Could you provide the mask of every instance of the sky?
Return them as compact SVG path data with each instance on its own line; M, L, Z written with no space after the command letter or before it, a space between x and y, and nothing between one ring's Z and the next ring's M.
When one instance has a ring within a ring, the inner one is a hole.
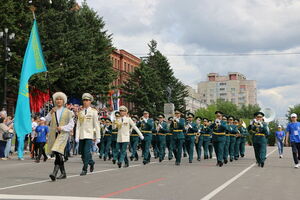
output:
M135 55L140 56L147 54L149 41L154 38L158 43L158 49L167 56L177 78L196 89L198 82L205 81L208 73L215 72L225 76L229 72L239 72L245 75L248 80L257 80L258 102L261 107L270 107L274 109L278 117L283 117L291 106L299 104L300 95L298 91L300 87L300 54L292 55L277 55L267 56L259 55L232 57L234 56L173 56L175 55L224 54L241 53L245 54L300 53L300 1L295 0L211 0L94 0L87 0L88 5L96 11L105 21L107 31L113 35L113 43L116 48L126 50ZM84 0L78 0L79 4Z

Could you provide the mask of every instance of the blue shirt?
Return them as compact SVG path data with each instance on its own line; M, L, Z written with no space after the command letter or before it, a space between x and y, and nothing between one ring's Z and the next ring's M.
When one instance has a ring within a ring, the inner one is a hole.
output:
M298 122L294 122L296 123L289 123L286 129L287 132L289 132L290 138L290 142L300 143L300 123Z
M276 133L275 134L277 139L279 140L283 140L283 139L285 136L285 132L283 131L276 131Z
M49 130L48 126L37 126L36 130L35 130L37 135L36 140L36 142L46 142L46 136L49 132Z

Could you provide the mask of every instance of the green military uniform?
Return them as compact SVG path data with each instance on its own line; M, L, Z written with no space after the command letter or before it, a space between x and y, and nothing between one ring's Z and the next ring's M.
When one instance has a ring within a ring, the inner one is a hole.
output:
M238 156L240 153L241 157L244 157L245 153L245 146L247 138L247 137L249 134L247 130L248 129L244 127L240 127L239 130L241 134L239 147L239 151L238 149L237 152L236 156Z
M104 148L105 150L104 143L104 139L103 141L104 135L104 128L105 118L101 118L100 129L101 139L99 145L98 143L99 151L99 157L101 160L104 154Z
M250 125L249 125L248 129L252 136L253 145L255 153L255 156L258 166L263 167L264 167L264 163L266 158L267 144L266 136L269 135L269 131L268 126L266 123L257 121L255 121ZM262 112L258 112L254 114L255 117L260 116L262 116L263 118L264 114Z
M230 140L229 149L230 161L232 162L234 158L235 148L236 138L237 132L238 134L238 129L236 125L232 124L230 125L229 126L229 136Z
M110 150L111 146L112 136L112 126L110 125L104 125L104 129L103 133L104 133L103 139L104 153L104 161L106 161L107 157L109 157ZM109 123L112 121L110 119L106 119L106 122Z
M111 152L112 150L111 155L113 164L115 164L118 158L117 144L118 128L114 120L113 123L112 128L111 145ZM118 111L114 113L116 118L120 117L120 112Z
M204 155L204 159L208 159L209 158L208 155L208 149L212 134L212 130L207 126L203 125L203 126L200 132L202 134L200 135L203 145ZM206 120L205 118L204 120Z
M164 121L162 121L158 123L158 127L159 126L157 130L158 130L157 137L158 142L158 146L159 152L158 150L159 155L159 159L160 163L163 159L164 160L165 155L166 143L166 137L168 132L168 126L166 122ZM165 116L161 114L161 115L158 116L160 117L158 118L163 119Z
M198 119L199 121L199 123L197 125L197 130L198 128L196 135L195 144L197 156L197 160L199 161L201 160L201 156L202 148L201 150L203 143L203 136L201 136L201 130L202 130L204 126L202 125L200 120L202 119L199 117L197 117L196 120Z
M226 135L225 140L223 154L224 163L227 164L228 162L229 151L230 141L230 125L229 127L227 123L227 128L225 132L225 137ZM224 121L226 117L226 124L227 122L227 118L225 115L223 118Z
M191 121L194 117L195 116L191 113L189 113L188 116L189 121L186 122L186 132L185 136L186 146L189 157L189 163L192 163L194 151L195 139L196 135L198 131L197 124L192 121Z
M213 135L212 140L216 155L217 159L217 166L218 164L221 168L223 165L223 156L224 146L226 139L225 133L227 129L227 122L222 120L218 120L218 118L210 127L213 131ZM218 111L214 114L223 114L222 112Z
M183 130L184 130L185 126L185 119L181 118L174 118L173 122L172 122L170 127L172 131L173 135L173 139L174 149L173 149L176 160L175 164L178 165L180 165L182 154L182 148L184 141L185 138ZM176 112L175 113L176 115Z
M133 129L132 129L130 137L130 143L131 153L132 153L130 157L131 161L132 161L134 157L136 162L137 160L138 162L139 157L137 151L137 149L139 142L140 139L138 133ZM138 119L136 117L132 117L133 120L134 118L137 122Z
M154 154L155 159L159 157L158 139L157 135L158 133L157 131L158 121L156 118L155 120L152 131L152 140L151 142Z
M173 120L173 117L169 117L168 120L170 123L166 124L168 125L168 133L166 135L166 144L168 151L168 158L170 161L173 157L173 142L174 142L173 138L173 134L170 129L171 121Z
M137 125L140 129L144 137L144 139L142 142L143 153L144 161L143 159L143 164L145 164L149 163L151 158L150 149L152 138L152 132L154 124L154 123L153 119L149 118L150 119L144 119L140 121Z

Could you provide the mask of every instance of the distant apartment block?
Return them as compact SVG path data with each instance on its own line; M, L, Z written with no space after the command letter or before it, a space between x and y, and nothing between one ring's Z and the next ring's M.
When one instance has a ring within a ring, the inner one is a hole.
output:
M253 105L257 104L257 95L256 80L247 80L243 74L236 72L231 72L226 76L221 76L217 73L209 73L207 76L207 81L200 82L198 85L198 93L200 97L201 102L209 105L217 101L218 99L226 101L230 101L235 104L239 106L245 105L249 105L249 104Z

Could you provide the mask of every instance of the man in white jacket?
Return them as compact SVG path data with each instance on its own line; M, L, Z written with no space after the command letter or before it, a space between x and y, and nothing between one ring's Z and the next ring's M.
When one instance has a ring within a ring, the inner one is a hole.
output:
M76 140L77 144L79 141L79 152L81 153L81 157L83 162L83 166L82 171L80 175L83 176L87 174L87 169L89 164L90 166L90 172L93 172L95 163L92 158L91 149L91 148L93 141L96 141L97 145L100 141L100 126L98 122L98 111L95 109L90 107L92 100L93 102L93 97L92 95L88 93L84 93L82 96L83 104L83 108L78 114L78 119L76 129Z
M133 128L137 133L141 139L142 141L144 138L142 134L135 124L131 118L127 116L128 110L125 106L120 106L120 118L115 122L118 128L117 143L117 151L119 152L118 161L118 166L120 169L125 158L125 166L123 167L128 167L129 165L129 161L127 157L127 152L126 152L128 144L130 141L130 129Z

